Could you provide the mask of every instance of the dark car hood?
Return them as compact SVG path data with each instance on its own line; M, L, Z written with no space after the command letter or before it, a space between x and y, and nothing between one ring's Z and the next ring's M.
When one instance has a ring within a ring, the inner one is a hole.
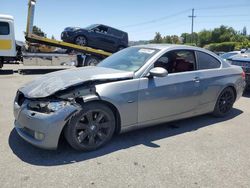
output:
M42 98L47 97L57 92L57 91L64 90L72 86L79 85L89 81L113 81L121 79L129 79L133 78L134 74L133 72L129 72L112 69L108 68L100 67L92 67L88 66L90 67L77 68L50 73L43 76L28 83L19 89L27 98Z
M83 28L77 27L67 27L63 30L66 31L75 31Z

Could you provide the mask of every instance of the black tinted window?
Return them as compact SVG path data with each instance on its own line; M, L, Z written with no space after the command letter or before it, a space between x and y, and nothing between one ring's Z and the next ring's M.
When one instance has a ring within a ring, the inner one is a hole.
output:
M97 29L98 32L106 34L108 30L108 28L104 26L101 25L97 27L98 31Z
M202 70L203 69L210 69L219 68L221 63L220 62L220 61L208 54L201 52L197 51L196 54L197 52L198 65L198 69Z
M6 22L0 22L0 35L9 35L10 31L9 24Z
M123 33L114 29L109 28L111 29L108 30L110 34L114 36L119 37L121 38L123 35Z

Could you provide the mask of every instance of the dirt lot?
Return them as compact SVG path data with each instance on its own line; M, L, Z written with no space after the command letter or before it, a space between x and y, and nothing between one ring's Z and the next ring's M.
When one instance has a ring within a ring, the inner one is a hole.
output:
M250 187L250 94L246 94L236 103L232 112L227 118L219 119L206 115L163 125L148 128L116 136L106 147L94 152L82 153L74 151L64 142L60 142L60 148L56 151L48 151L39 149L32 146L21 139L17 134L13 128L13 120L12 105L16 91L23 84L35 78L40 75L21 75L17 73L11 74L12 71L0 72L0 173L0 187L68 187L182 187ZM5 66L5 69L17 69L17 65Z

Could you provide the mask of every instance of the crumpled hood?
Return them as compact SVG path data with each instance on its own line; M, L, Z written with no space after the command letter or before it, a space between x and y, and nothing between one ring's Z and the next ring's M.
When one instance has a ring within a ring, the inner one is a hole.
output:
M90 66L88 67L76 68L50 73L43 76L28 83L19 89L27 98L42 98L50 96L58 91L67 89L67 88L72 86L81 84L88 81L109 81L120 79L129 79L133 78L134 74L133 72L129 72L112 69L108 68L100 67L94 67Z

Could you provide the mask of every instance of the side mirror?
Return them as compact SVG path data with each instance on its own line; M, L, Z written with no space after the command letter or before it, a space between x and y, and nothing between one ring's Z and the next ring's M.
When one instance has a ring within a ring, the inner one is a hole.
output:
M166 77L168 75L168 71L165 69L161 67L154 67L156 68L152 68L149 72L150 76L152 77L156 76L154 77Z

